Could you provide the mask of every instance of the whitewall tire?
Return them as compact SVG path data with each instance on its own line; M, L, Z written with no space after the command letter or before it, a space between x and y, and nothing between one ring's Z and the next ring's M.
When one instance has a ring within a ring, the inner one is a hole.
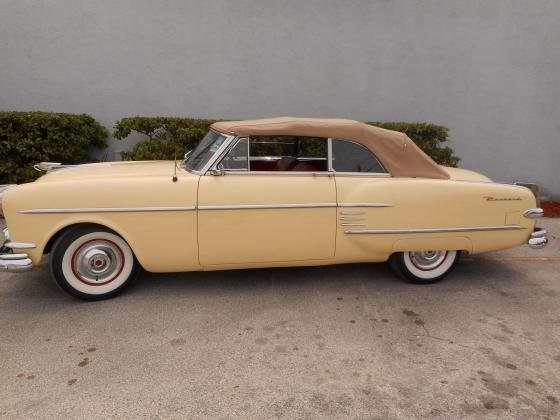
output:
M111 231L99 226L86 225L73 228L63 233L53 247L51 259L51 272L58 285L67 292L75 296L89 300L97 300L111 297L121 292L139 272L139 266L130 247L123 238Z
M436 282L443 278L452 271L459 259L460 251L423 251L401 252L393 254L390 261L392 267L395 272L408 281L413 283L426 284Z

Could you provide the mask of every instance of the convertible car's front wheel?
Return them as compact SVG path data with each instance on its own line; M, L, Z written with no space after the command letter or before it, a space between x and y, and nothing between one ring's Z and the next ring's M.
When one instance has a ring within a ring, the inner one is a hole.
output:
M88 300L98 300L113 297L122 291L139 272L139 266L130 247L121 237L109 230L98 226L78 226L67 231L59 238L54 245L51 256L51 272L58 285L68 293L77 297Z
M390 263L395 272L409 282L420 284L427 284L436 282L440 280L452 271L459 259L460 251L416 251L412 252L402 252L396 253L391 256Z

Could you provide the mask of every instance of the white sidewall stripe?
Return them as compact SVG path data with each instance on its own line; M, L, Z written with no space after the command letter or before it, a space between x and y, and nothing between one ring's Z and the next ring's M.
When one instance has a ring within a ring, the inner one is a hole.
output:
M422 270L417 267L412 261L410 252L403 252L405 267L415 276L422 279L429 280L440 276L446 273L450 268L453 264L457 257L457 251L448 251L446 258L439 266L431 270Z
M133 268L133 254L127 243L120 237L109 232L99 231L101 232L93 232L82 236L76 239L66 250L62 259L62 271L65 278L70 285L75 289L83 293L91 295L98 295L111 292L121 286L127 280L131 273ZM72 257L77 249L86 242L95 239L105 239L113 242L122 250L124 258L123 267L119 275L113 280L106 284L97 286L93 285L88 285L76 277L72 269Z

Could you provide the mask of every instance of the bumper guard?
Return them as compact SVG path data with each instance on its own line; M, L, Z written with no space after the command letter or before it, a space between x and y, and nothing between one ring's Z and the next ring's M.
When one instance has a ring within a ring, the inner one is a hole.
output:
M545 247L548 243L547 231L545 229L539 228L535 228L534 231L528 241L529 248L530 247L534 249L541 249Z
M26 253L13 253L13 248L24 249L35 248L35 244L27 243L11 242L9 238L9 233L7 228L3 228L3 234L5 239L4 243L0 249L0 271L19 272L27 271L32 269L33 265L31 260Z

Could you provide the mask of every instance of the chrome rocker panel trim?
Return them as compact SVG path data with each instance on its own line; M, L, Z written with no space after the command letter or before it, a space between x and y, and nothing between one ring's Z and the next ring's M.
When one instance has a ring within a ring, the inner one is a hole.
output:
M372 230L370 229L362 230L348 230L344 232L347 234L406 234L429 233L438 233L461 232L491 231L512 230L518 230L525 229L525 227L518 225L508 225L504 226L492 226L470 227L446 228L431 228L409 229Z
M541 249L545 247L548 243L547 231L545 229L539 228L535 228L528 242L529 247L533 249Z

